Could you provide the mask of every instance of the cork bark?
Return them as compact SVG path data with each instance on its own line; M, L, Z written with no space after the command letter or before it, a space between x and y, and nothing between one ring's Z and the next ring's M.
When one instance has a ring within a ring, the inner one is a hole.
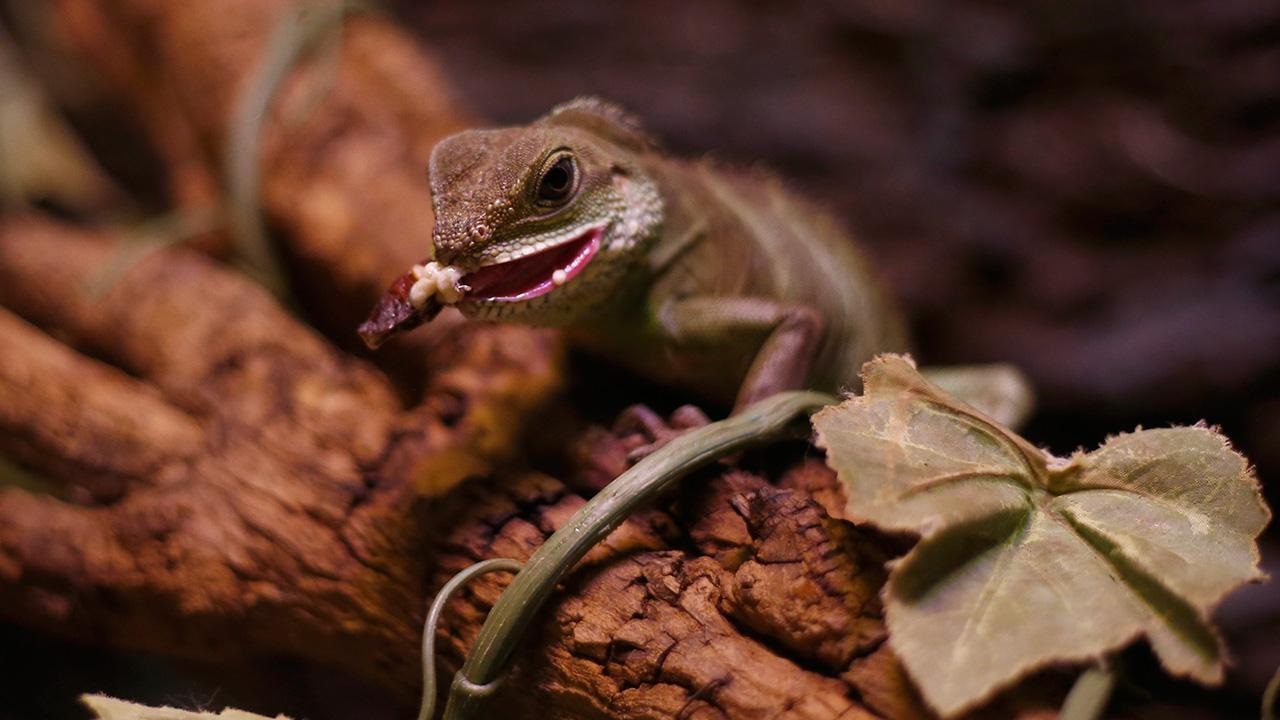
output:
M264 124L262 205L286 257L302 320L217 257L181 247L153 251L102 292L90 291L127 242L121 235L29 215L0 218L0 451L46 479L48 492L0 488L0 616L32 627L104 645L228 662L246 654L287 655L370 678L409 704L418 692L418 632L427 601L451 574L482 557L526 557L605 481L625 469L627 451L653 438L546 419L565 416L561 343L551 332L443 321L376 358L354 352L354 326L386 282L426 252L433 218L423 168L434 141L466 124L432 58L383 17L355 16L345 25L341 58L326 80L311 66L293 73ZM495 712L530 718L907 718L927 716L885 645L878 595L893 542L864 535L840 517L839 490L821 463L775 456L751 469L723 466L690 479L676 495L629 520L570 575L519 654L513 674L494 701ZM283 3L254 0L58 0L50 5L64 51L92 72L154 146L172 205L201 208L216 201L227 127ZM506 579L490 575L459 596L441 628L445 672L456 668ZM556 449L558 478L528 457L530 446Z

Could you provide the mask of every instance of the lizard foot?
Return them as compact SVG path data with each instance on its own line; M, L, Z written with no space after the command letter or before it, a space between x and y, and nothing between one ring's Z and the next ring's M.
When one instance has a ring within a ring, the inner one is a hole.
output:
M672 412L669 420L665 420L648 406L638 404L629 407L621 413L614 425L614 432L620 436L627 435L637 437L643 443L630 449L627 454L627 460L633 464L652 453L688 430L707 425L710 421L702 410L692 405L683 405Z
M687 430L705 425L710 421L698 408L691 406L679 407L667 421L647 406L636 404L618 415L611 429L592 425L574 447L574 470L569 477L570 484L590 495L600 491L639 460L650 454Z

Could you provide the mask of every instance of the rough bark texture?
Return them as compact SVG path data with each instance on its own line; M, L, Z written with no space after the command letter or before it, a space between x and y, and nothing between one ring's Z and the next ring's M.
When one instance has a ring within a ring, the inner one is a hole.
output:
M427 590L476 559L495 556L525 558L586 501L559 481L535 471L480 473L433 501L430 483L443 463L455 463L478 431L470 418L505 404L529 405L530 385L547 386L554 368L544 347L472 343L473 355L457 358L452 374L484 376L401 412L386 378L363 362L343 355L289 317L245 279L188 250L152 254L101 299L80 290L116 249L110 236L24 217L0 225L0 327L7 341L0 355L0 434L4 449L63 485L62 498L9 489L0 494L0 610L11 619L110 645L229 660L243 653L282 653L372 676L408 697L415 687L417 626ZM876 544L827 514L806 492L785 486L832 482L819 463L801 465L775 486L757 474L723 469L694 480L669 508L637 515L590 555L555 603L499 702L527 717L872 718L858 698L858 683L878 681L845 671L880 646L884 636L877 597L885 558ZM502 584L486 578L451 609L444 630L455 666ZM605 459L570 478L618 473L620 452L649 438L595 433L582 457Z
M882 577L882 559L873 543L854 543L850 527L830 519L802 493L774 487L758 475L723 469L696 477L669 510L639 514L585 560L554 605L516 673L505 686L510 707L519 717L623 718L793 718L876 717L857 700L856 685L838 677L855 656L873 652L884 638L876 597ZM492 552L523 558L585 501L554 481L544 480L538 497L494 502L490 489L475 487L478 498L468 511L504 518L500 525L464 523L446 542L440 578ZM457 605L447 617L451 654L458 661L498 591L498 581L482 581L468 602ZM605 442L625 443L631 438L610 436Z
M597 431L583 433L580 466L561 481L529 468L522 440L566 448L581 424L539 422L559 385L561 351L555 336L516 328L443 326L379 368L340 349L376 291L426 249L432 217L422 168L432 142L462 122L431 62L382 18L351 19L332 89L304 115L315 70L296 73L270 115L262 159L264 209L285 245L303 309L335 332L336 342L305 326L242 276L192 249L154 251L100 296L85 290L121 250L121 238L28 215L0 220L0 450L49 479L52 493L0 488L0 616L77 639L218 661L249 655L288 656L373 679L409 701L417 689L419 624L427 597L453 572L484 556L526 557L606 479L624 469L626 451L653 438ZM781 477L724 468L704 474L676 498L625 523L572 574L529 643L494 710L529 718L801 718L918 717L921 710L885 652L877 597L885 556L880 544L829 515L804 488L831 483L827 471L810 462ZM157 145L174 203L191 207L212 200L228 120L282 3L59 0L51 5L64 41L117 94ZM443 628L446 656L455 668L503 582L490 575L453 603Z
M112 237L25 217L0 225L0 326L7 341L0 358L0 432L4 452L24 460L63 488L58 498L10 488L0 493L0 610L11 619L98 642L210 659L233 659L242 653L287 654L373 677L408 697L415 687L417 627L427 589L482 556L526 557L586 501L559 481L535 471L478 473L435 501L432 484L477 442L471 416L530 402L530 385L548 387L553 368L544 347L475 344L450 372L482 376L402 412L384 375L342 354L290 318L245 279L192 252L173 249L151 255L104 297L94 300L80 289L114 250ZM639 514L585 560L522 657L508 706L531 717L868 717L841 672L884 639L877 600L884 556L845 523L831 519L805 492L773 486L757 475L728 470L693 482L671 511ZM444 630L456 662L501 585L488 579L455 605ZM587 457L618 457L604 448ZM596 441L625 442L597 433Z
M379 674L407 687L429 553L427 495L414 478L439 479L430 463L466 456L485 430L472 419L505 406L511 422L552 383L554 367L544 347L472 343L458 366L486 380L432 392L420 407L403 413L385 376L363 362L342 355L279 309L270 298L241 277L190 251L156 252L100 300L87 296L82 287L113 253L111 238L33 219L8 219L0 228L0 322L6 342L0 357L0 445L66 489L56 498L7 488L0 496L0 591L6 616L110 644L210 657L244 649L281 651ZM73 346L116 365L81 354Z

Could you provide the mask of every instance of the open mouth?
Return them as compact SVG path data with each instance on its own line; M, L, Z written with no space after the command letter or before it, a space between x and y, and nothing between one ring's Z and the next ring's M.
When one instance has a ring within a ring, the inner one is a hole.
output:
M603 232L601 225L569 241L512 261L485 266L460 278L460 285L466 287L463 302L485 301L504 302L517 302L541 296L568 282L578 275L599 249ZM422 267L416 268L397 279L379 300L367 319L357 330L368 347L376 348L391 336L404 332L433 319L444 307L435 293L416 305L412 297L413 286L423 278L418 274Z
M533 254L509 261L485 266L464 276L460 282L469 288L465 296L467 301L515 302L528 300L548 293L571 280L582 271L599 249L603 231L603 227L596 227L571 240Z

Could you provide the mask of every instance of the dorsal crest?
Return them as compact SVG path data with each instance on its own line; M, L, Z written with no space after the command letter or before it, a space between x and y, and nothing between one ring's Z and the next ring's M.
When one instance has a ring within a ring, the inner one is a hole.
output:
M556 106L538 122L546 124L577 127L588 131L621 147L639 152L655 149L658 143L644 128L636 117L614 104L593 96L581 96Z

